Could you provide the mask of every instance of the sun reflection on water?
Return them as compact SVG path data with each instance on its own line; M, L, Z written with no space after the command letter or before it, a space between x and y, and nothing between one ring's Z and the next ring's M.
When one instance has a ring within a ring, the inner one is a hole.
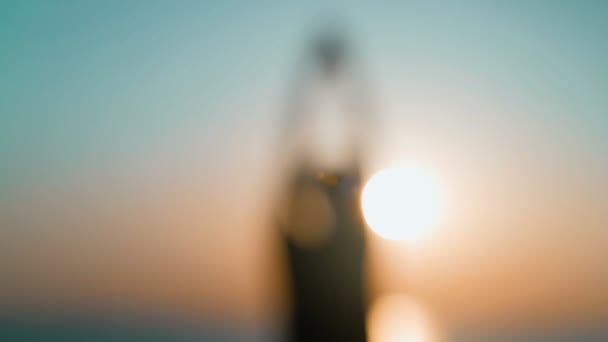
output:
M428 311L421 303L414 298L408 296L396 294L382 296L375 300L368 314L367 322L368 326L369 338L370 342L441 342L437 329Z

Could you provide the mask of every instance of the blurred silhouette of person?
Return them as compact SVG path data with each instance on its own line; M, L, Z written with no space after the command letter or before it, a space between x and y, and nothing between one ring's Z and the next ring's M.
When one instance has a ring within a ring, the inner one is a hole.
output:
M332 28L313 39L311 54L306 55L307 61L292 91L290 102L290 111L284 140L289 149L288 174L279 224L287 254L292 298L292 308L289 324L289 341L366 341L365 317L366 305L363 270L365 253L364 226L359 207L359 197L361 181L361 162L360 129L366 109L362 101L363 97L355 80L347 42L342 32Z

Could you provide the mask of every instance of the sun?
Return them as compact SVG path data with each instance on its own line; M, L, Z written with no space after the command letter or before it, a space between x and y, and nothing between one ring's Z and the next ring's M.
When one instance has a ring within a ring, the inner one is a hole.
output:
M418 240L423 238L431 232L439 219L445 203L445 197L443 189L438 180L432 173L417 165L410 164L399 167L383 169L372 176L364 187L361 197L361 205L364 217L369 226L375 233L388 240Z

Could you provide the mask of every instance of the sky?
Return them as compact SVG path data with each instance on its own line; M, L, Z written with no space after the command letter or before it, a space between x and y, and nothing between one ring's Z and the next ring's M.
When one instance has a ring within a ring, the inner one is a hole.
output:
M608 5L601 1L486 1L412 2L377 4L359 2L187 1L1 1L0 6L0 224L0 257L10 279L0 286L0 297L8 306L86 305L203 312L220 317L270 315L282 306L274 269L279 269L268 223L281 125L289 80L310 36L329 15L337 14L350 25L351 35L365 67L378 124L370 138L372 147L368 172L405 160L414 160L433 169L446 185L452 204L435 237L423 245L406 248L372 238L379 290L416 292L440 316L463 325L485 321L529 323L541 316L552 322L605 320L608 316L608 267L605 262L608 237L608 66L604 59L608 51Z

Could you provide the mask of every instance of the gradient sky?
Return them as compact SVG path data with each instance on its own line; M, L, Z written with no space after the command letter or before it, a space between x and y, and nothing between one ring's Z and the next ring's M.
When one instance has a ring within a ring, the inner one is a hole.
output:
M412 270L407 283L448 319L527 319L539 313L556 312L555 318L605 319L608 315L608 264L608 95L608 3L600 1L457 1L446 3L371 4L310 2L302 4L261 1L1 1L0 6L0 202L0 253L10 277L0 288L2 298L28 298L33 304L79 302L75 297L125 298L149 307L186 307L193 310L258 312L273 297L272 272L265 269L269 233L261 214L270 204L256 203L258 197L269 197L269 176L287 83L308 38L327 13L337 13L346 18L366 66L383 134L377 134L370 170L411 158L432 167L445 181L454 202L435 241L409 256ZM384 260L386 288L404 288L406 276ZM395 263L405 257L401 247L387 246L384 253Z

